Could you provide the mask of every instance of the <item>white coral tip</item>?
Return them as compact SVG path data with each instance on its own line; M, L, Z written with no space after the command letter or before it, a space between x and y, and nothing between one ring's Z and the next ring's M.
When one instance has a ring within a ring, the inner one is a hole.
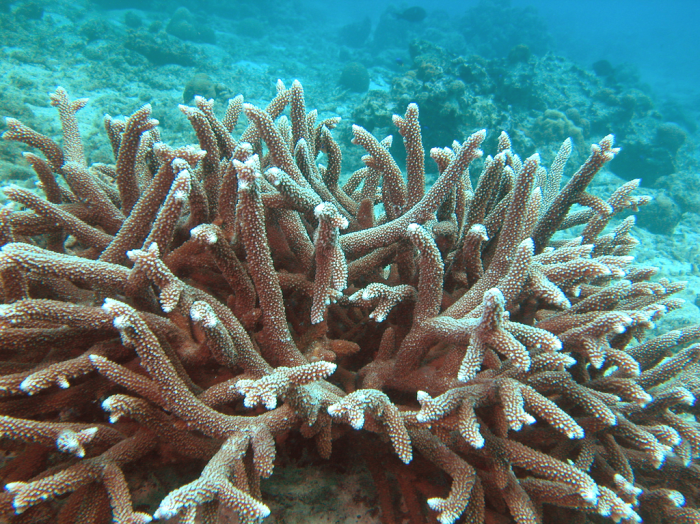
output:
M668 493L667 497L675 506L679 507L683 507L686 503L684 495L677 491L672 491Z
M562 365L567 368L570 367L576 363L575 359L567 355L566 354L562 360Z
M166 505L164 500L154 514L153 517L158 520L166 520L171 518L177 514L177 510L169 504Z
M208 224L202 224L197 226L190 231L190 235L194 238L202 241L209 245L214 245L218 240L218 238L212 227L211 229Z
M132 513L132 520L134 523L141 524L146 524L151 523L153 519L149 514L140 512L136 512Z
M594 505L597 504L598 497L600 493L596 484L594 487L583 491L580 494L583 499L587 502Z
M644 394L640 396L637 400L637 405L641 407L645 407L648 404L653 400L653 397L649 394L645 392L644 393Z
M569 439L580 439L584 438L585 434L583 429L579 426L575 426L577 427L572 430L567 432L566 434Z
M5 486L5 490L10 493L15 494L22 490L27 484L28 483L19 481L17 482L11 482L6 484Z
M483 437L480 433L478 433L471 439L470 443L474 448L479 449L483 448L485 441Z
M427 503L430 508L435 511L442 511L442 509L444 509L446 503L445 499L440 498L438 497L434 497L436 498L431 498L427 500Z

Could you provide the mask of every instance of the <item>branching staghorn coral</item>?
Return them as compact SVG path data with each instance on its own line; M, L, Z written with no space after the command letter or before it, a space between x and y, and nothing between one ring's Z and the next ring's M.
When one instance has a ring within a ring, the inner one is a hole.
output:
M592 178L617 152L611 135L592 147L588 160L560 187L572 142L566 140L548 171L536 154L522 161L502 132L495 155L486 157L475 188L468 167L480 156L485 130L431 153L440 175L427 190L418 108L414 103L394 119L407 151L405 176L389 151L390 138L381 141L354 125L354 142L365 149L364 166L341 183L341 151L331 132L338 122L307 111L301 84L287 88L279 81L277 95L265 110L233 98L220 121L211 102L197 97L195 107L181 107L196 132L198 144L174 149L162 143L147 105L125 120L104 118L116 163L87 165L75 114L87 101L71 101L60 87L52 97L63 125L63 146L10 118L4 137L38 149L44 156L26 153L46 198L13 186L4 192L21 207L0 210L2 305L0 309L0 433L12 457L0 471L6 489L0 496L0 515L10 522L95 522L140 523L179 516L180 522L216 522L221 507L233 508L242 523L260 522L271 513L261 495L261 480L273 474L276 454L291 432L313 440L320 456L333 461L333 441L351 441L360 461L379 452L397 456L407 475L395 475L410 522L494 522L499 516L520 523L586 522L596 515L624 522L698 522L700 433L696 398L700 392L700 327L692 326L655 337L647 334L656 320L682 303L673 296L684 284L652 279L658 270L633 264L632 217L604 232L614 215L647 202L631 194L639 181L625 184L605 201L585 191ZM164 457L177 464L205 463L198 478L173 490L148 513L134 510L128 479L141 462L151 467ZM386 477L370 463L385 524L397 521ZM449 487L432 486L421 505L411 467L450 479ZM242 111L251 123L237 139L232 135ZM565 234L579 225L579 236Z

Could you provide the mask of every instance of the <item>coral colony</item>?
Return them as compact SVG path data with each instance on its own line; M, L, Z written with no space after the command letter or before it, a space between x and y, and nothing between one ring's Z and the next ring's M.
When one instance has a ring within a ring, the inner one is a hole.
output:
M485 157L475 188L470 180L469 164L481 156L485 130L430 153L440 175L427 191L418 107L414 104L394 120L406 149L405 177L390 152L391 138L379 141L362 127L353 126L354 143L365 149L364 166L340 183L341 151L331 132L339 119L319 120L315 111L307 112L301 83L286 87L279 81L276 96L265 110L233 98L221 120L214 115L213 102L197 97L194 107L180 107L196 132L198 144L174 149L163 143L147 104L125 121L104 117L116 163L87 165L75 116L86 100L71 101L61 87L51 97L62 122L63 146L12 118L3 137L36 148L44 155L24 154L38 176L45 198L15 186L4 191L17 206L1 209L0 273L2 280L0 426L7 457L0 513L9 522L96 522L139 523L176 517L179 522L216 522L225 507L245 523L259 522L270 514L260 482L274 473L276 456L293 438L308 441L329 462L339 453L383 453L397 462L396 481L374 472L381 522L506 522L698 522L700 433L695 398L700 395L698 325L650 337L654 321L683 302L673 296L684 284L653 278L658 269L634 264L631 214L604 232L612 217L647 201L632 194L639 181L628 182L604 200L585 191L593 176L617 153L612 136L604 137L563 187L561 181L572 143L566 139L548 170L536 155L521 160L503 132L493 155ZM131 479L140 464L157 464L158 457L178 465L198 465L196 480L176 486L149 513L134 510ZM401 471L424 471L423 485L433 479L432 495L403 477ZM237 140L232 133L242 111L250 124ZM333 451L339 438L356 446Z

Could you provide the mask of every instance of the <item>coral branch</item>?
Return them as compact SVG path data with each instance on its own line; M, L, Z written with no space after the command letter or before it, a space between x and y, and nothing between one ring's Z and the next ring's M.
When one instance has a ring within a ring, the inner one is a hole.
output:
M365 167L345 177L340 143L332 134L339 121L308 110L302 85L296 80L289 90L279 81L277 95L265 110L234 98L220 122L212 101L197 96L194 107L180 107L196 132L198 144L173 149L162 143L147 104L125 121L104 118L114 163L88 166L76 115L86 100L71 101L60 87L52 97L62 123L63 145L9 118L4 138L37 148L46 158L27 153L47 198L15 186L4 191L21 209L0 209L0 435L9 452L0 474L7 486L0 498L0 521L12 523L106 521L134 524L176 518L189 523L224 521L220 508L232 509L240 522L256 524L271 514L261 482L290 461L290 446L304 448L303 457L355 461L356 444L367 459L381 497L382 522L394 522L394 502L410 510L413 523L425 518L420 497L440 523L603 521L698 522L699 442L700 326L689 326L651 338L648 333L662 316L683 304L674 295L686 285L656 278L657 268L634 265L634 218L619 220L606 232L613 216L648 201L632 195L639 182L629 182L604 199L586 192L591 180L617 152L611 134L594 146L588 159L560 190L573 142L565 140L548 171L537 154L521 161L505 131L478 175L474 169L486 131L430 152L439 176L428 189L418 105L393 119L406 147L405 175L390 149L392 137L379 141L365 128L353 126L353 141L366 150ZM172 487L155 501L137 488L144 472L157 478L167 470L202 471ZM396 476L405 501L393 496L379 464ZM232 136L241 110L251 123L241 136ZM316 163L325 152L327 167Z

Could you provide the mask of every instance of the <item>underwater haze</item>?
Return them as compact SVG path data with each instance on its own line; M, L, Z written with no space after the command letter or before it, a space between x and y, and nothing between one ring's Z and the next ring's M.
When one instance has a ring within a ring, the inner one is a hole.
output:
M581 64L590 64L600 59L633 64L638 68L641 78L655 88L660 96L673 96L685 99L689 105L699 106L697 85L700 78L700 61L696 31L700 18L700 4L692 0L676 0L663 3L631 0L610 1L602 0L579 1L573 0L544 0L538 1L512 0L510 6L536 9L555 41L556 51ZM367 14L374 20L390 5L409 5L368 0L360 0L353 2L335 2L330 5L326 2L311 3L333 17L351 20ZM410 4L441 13L452 18L479 4L478 0L467 1L415 2Z

